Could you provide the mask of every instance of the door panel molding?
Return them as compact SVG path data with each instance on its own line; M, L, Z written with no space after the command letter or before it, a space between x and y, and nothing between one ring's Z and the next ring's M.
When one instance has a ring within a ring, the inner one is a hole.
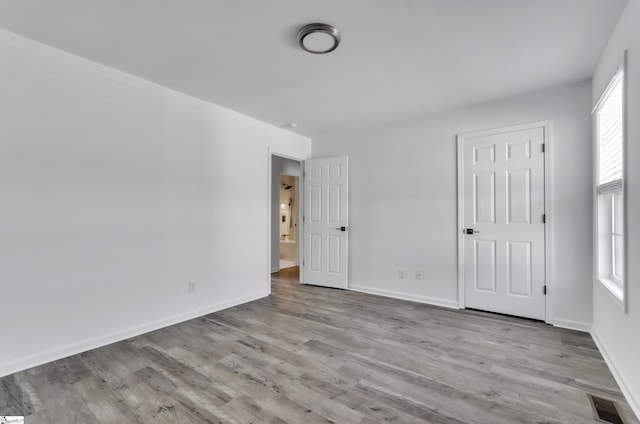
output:
M483 187L476 187L477 181L474 177L473 187L465 187L465 175L464 150L465 142L471 139L540 128L542 132L544 146L543 165L544 214L546 215L546 224L544 228L543 274L544 283L547 287L547 295L544 299L545 304L544 321L553 324L553 282L551 276L551 263L552 218L550 161L552 153L551 132L551 121L548 120L458 134L457 140L458 236L458 308L463 309L468 306L465 296L465 255L464 247L465 237L471 237L465 234L465 206L474 206L465 204L465 189L468 194ZM497 146L474 146L468 153L471 164L491 167L501 154L511 167L509 174L505 194L497 193L492 202L502 203L512 199L515 203L506 208L506 217L501 210L495 210L496 216L492 217L487 221L501 220L517 222L537 222L543 218L535 215L531 209L531 205L522 203L522 196L515 196L508 190L526 188L531 191L531 174L517 171L517 163L531 158L536 147L529 142L505 142L505 152L496 151ZM496 261L502 261L507 273L506 279L508 284L506 288L509 297L517 298L526 297L531 290L531 281L524 278L531 269L531 245L527 248L523 245L511 241L499 249L509 251L501 253L505 258L496 257ZM476 209L472 218L486 222L488 217L488 205L483 205L482 211ZM479 275L479 269L472 269L473 280L466 283L474 285L478 284L478 278L485 279L490 275ZM514 273L520 273L523 279L514 285ZM475 241L490 240L478 236ZM474 256L478 246L474 242L473 246ZM488 168L478 172L490 172ZM509 263L503 263L508 256ZM489 215L495 215L492 210Z

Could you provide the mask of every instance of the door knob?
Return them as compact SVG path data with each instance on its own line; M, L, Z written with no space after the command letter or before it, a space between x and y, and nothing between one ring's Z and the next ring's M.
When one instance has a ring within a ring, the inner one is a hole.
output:
M336 227L335 230L341 231L344 232L348 231L348 227L344 226L340 227Z
M471 235L475 233L479 233L479 231L477 231L471 228L466 228L468 229L463 230L464 233L468 235Z

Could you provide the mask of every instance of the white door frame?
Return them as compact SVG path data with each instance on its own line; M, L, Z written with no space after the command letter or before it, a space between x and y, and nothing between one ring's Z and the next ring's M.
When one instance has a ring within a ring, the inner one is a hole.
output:
M457 174L458 208L457 230L458 242L457 246L458 266L458 308L465 309L464 270L464 254L463 245L464 239L463 232L465 202L464 197L463 175L464 171L462 144L466 138L491 135L535 128L543 128L545 148L544 163L544 186L545 192L544 196L546 223L545 228L545 284L547 288L547 294L545 298L545 322L553 325L553 282L551 270L552 254L551 256L552 240L553 214L551 188L551 155L552 146L551 139L551 120L547 120L529 123L464 133L457 135Z
M272 167L273 165L272 161L274 156L299 162L301 169L300 175L298 179L296 199L298 206L304 205L304 190L300 189L303 179L303 172L304 158L298 157L272 150L269 146L268 153L268 189L267 204L268 208L267 219L268 238L267 255L267 283L268 293L271 294L271 279L272 241L272 207L273 171ZM304 230L303 213L303 207L297 207L297 224L296 239L298 254L298 262L300 263L303 257L303 243L300 242ZM300 274L299 278L301 283L304 282L302 268L299 263L300 270Z

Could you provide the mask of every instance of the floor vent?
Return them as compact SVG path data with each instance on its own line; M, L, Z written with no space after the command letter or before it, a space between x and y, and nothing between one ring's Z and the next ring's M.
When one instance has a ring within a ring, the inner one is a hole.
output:
M617 424L625 424L625 422L620 414L617 409L615 402L610 400L601 398L593 395L592 394L588 394L593 410L594 416L599 422Z

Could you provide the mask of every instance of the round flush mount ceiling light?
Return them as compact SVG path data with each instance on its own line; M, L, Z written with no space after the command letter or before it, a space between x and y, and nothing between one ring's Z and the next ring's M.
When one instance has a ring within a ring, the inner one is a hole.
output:
M310 53L317 54L325 54L333 51L338 47L341 38L338 29L330 25L321 23L313 23L304 26L299 30L297 36L298 42L301 48Z

